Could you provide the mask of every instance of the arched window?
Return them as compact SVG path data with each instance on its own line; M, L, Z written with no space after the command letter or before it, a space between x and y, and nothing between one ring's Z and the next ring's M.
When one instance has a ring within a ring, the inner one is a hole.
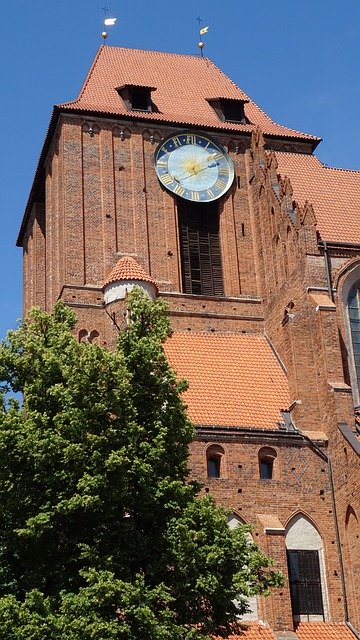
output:
M358 605L360 598L360 586L358 576L360 576L360 524L356 513L353 507L350 504L347 509L345 522L346 544L346 568L348 572L349 594L348 602L353 621L355 621L360 618L359 614Z
M325 571L322 539L314 525L303 514L297 514L290 521L286 529L286 543L290 589L293 616L296 621L321 621L327 619L327 600L325 582Z
M348 374L351 383L354 405L359 407L360 403L360 263L355 263L348 271L342 289L342 303L344 315L344 322L346 343Z
M351 288L349 292L347 304L352 347L356 376L358 387L360 387L360 281L357 281Z
M259 463L259 476L261 480L270 480L273 478L274 468L274 462L277 455L275 449L268 447L262 447L259 451L258 455Z
M99 334L100 333L96 330L89 331L86 329L82 329L81 331L80 329L78 336L79 342L88 343L98 342Z
M210 445L207 450L206 454L207 470L207 474L208 478L220 478L223 474L223 467L224 449L219 445Z

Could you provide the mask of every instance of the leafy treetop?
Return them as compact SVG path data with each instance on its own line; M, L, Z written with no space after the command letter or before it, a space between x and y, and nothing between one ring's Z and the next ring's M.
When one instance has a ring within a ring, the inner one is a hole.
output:
M171 334L163 302L152 303L138 290L129 297L129 325L120 335L115 353L94 344L79 343L72 334L76 319L72 311L59 302L50 315L35 309L0 348L0 505L0 625L3 640L203 640L216 633L226 635L247 607L244 596L260 593L281 583L280 575L271 570L271 561L250 541L245 527L229 531L225 511L215 506L210 497L199 497L199 486L187 481L188 448L195 434L180 396L187 383L178 381L165 356L162 344ZM23 393L22 405L13 395Z

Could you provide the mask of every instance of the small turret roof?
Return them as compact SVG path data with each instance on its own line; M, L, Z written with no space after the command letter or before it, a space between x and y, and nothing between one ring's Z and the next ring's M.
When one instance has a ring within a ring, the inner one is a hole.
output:
M104 285L105 288L112 283L122 281L133 280L131 281L147 282L153 284L158 291L158 287L155 281L138 263L135 259L129 256L125 256L119 260L109 275Z

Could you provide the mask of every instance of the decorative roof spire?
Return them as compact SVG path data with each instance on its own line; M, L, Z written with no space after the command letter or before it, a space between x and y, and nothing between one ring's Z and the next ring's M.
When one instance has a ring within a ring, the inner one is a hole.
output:
M109 10L106 6L102 8L104 15L104 25L105 29L103 30L101 35L102 35L103 40L105 41L108 36L108 34L106 30L106 27L110 26L114 26L116 24L117 18L113 17L108 17L107 19L106 15L109 11Z
M200 39L198 43L198 47L200 48L201 56L203 56L203 50L204 46L205 46L203 41L202 40L202 36L208 32L209 26L206 26L201 28L201 22L203 22L202 18L198 17L197 20L199 24L199 33Z

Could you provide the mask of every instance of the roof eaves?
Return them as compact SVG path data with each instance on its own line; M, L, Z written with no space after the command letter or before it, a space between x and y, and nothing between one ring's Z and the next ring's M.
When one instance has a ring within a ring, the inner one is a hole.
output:
M133 82L131 83L127 83L123 84L118 87L115 87L116 91L118 91L125 88L131 88L133 87L141 89L146 89L152 92L157 90L157 88L149 85L141 84Z
M219 120L219 123L204 122L203 120L198 122L194 121L190 123L189 120L182 120L175 117L172 118L161 113L151 112L148 113L131 111L126 113L117 111L108 111L95 107L90 109L81 105L80 101L76 101L57 105L57 108L63 111L81 114L85 114L114 118L134 119L146 122L155 122L158 124L169 124L186 127L197 127L204 130L209 129L213 129L224 132L241 133L252 133L259 125L225 122ZM312 150L323 140L313 135L303 133L287 128L284 133L278 132L267 132L266 128L260 126L265 137L271 139L281 139L286 140L312 143ZM280 129L284 129L283 126L272 123Z
M36 169L34 179L30 191L21 224L18 236L16 242L16 246L21 247L26 229L27 224L31 211L32 206L37 192L37 188L42 178L41 174L50 143L57 124L60 113L60 109L55 105L53 109L52 113L41 151Z
M221 96L210 97L206 97L207 102L218 100L225 100L233 102L249 103L250 99L244 96L245 97L237 97L239 98L230 97L223 95L219 95Z

